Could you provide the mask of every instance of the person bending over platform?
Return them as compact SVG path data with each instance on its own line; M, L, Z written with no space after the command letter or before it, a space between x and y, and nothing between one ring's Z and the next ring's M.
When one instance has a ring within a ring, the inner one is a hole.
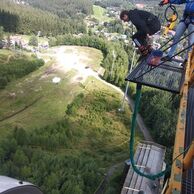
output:
M150 50L151 52L151 46L148 42L149 36L153 35L161 29L161 25L159 20L158 17L149 12L142 10L135 9L131 10L125 10L121 11L120 15L120 19L125 22L127 22L131 21L134 26L136 27L137 31L132 37L132 39L135 44L143 55L147 55Z

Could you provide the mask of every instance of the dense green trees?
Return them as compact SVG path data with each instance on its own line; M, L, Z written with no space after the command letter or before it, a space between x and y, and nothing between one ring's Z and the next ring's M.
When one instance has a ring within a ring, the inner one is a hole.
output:
M94 4L97 5L98 5L105 8L108 7L123 7L125 9L131 8L132 7L132 3L130 1L126 0L119 0L121 1L115 0L103 0L99 1L97 0L93 0Z
M3 89L8 83L9 82L18 78L20 78L24 76L37 69L44 64L44 61L42 59L38 59L33 57L30 58L25 56L20 57L14 56L16 57L10 57L8 61L4 63L1 63L0 68L0 89Z
M0 173L8 176L17 178L21 180L27 180L41 187L44 193L51 194L64 194L85 193L89 194L95 191L103 177L107 167L116 162L127 158L126 144L121 144L128 139L129 114L121 114L116 112L120 104L118 98L113 93L107 94L103 92L94 92L86 95L82 94L78 95L72 103L68 106L64 120L59 121L50 126L34 129L28 131L21 128L16 127L8 137L0 140Z
M82 14L88 15L92 13L92 4L90 0L26 0L26 2L35 7L39 8L43 10L46 10L55 14L56 14L60 17L65 17L78 18L82 17L81 13Z
M3 41L2 41L4 37L4 31L2 26L0 26L0 49L2 49L4 45Z
M35 36L31 36L29 40L29 45L36 46L38 46L38 38Z
M120 34L124 34L124 29L122 24L120 20L119 21L117 20L113 20L115 21L110 21L106 26L106 22L105 24L106 28L109 33L115 33L115 32Z
M46 11L42 11L42 10L31 7L27 5L20 5L11 3L10 1L3 0L1 1L0 2L0 26L3 26L5 31L8 32L20 33L25 34L30 34L32 33L37 34L38 31L41 31L42 35L49 35L47 36L54 35L68 33L84 33L86 32L86 28L83 19L71 19L59 18L58 16Z
M178 112L179 102L179 96L173 96L173 98L172 99L172 94L163 91L152 89L147 89L143 91L141 102L141 107L140 112L143 117L146 124L150 130L152 135L156 142L163 145L167 147L168 151L166 155L167 155L167 162L171 162L171 158L172 150L174 144L174 140L176 128Z
M177 118L177 111L178 107L175 107L170 98L172 96L168 93L156 91L148 91L144 93L143 99L144 103L145 109L142 108L142 113L143 115L148 114L145 118L146 122L150 124L149 125L153 131L152 133L159 143L160 143L167 146L172 146L174 142L174 133L176 128ZM146 109L146 105L145 105L148 101L145 100L146 96L149 100L149 109L147 105L147 111ZM174 101L178 101L178 98L175 98Z

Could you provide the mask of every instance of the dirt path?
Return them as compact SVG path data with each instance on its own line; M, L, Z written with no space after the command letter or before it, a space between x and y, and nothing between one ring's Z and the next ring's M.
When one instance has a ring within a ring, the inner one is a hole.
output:
M18 110L15 112L0 119L0 123L1 122L13 117L18 114L24 111L28 108L32 106L39 101L42 97L43 96L39 97L33 101L29 104L19 110Z

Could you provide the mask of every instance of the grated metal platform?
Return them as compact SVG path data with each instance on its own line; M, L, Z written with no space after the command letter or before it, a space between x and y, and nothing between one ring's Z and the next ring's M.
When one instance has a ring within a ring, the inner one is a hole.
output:
M155 67L148 65L147 60L148 56L142 60L132 72L127 76L126 80L131 82L140 83L140 84L160 89L168 91L175 93L179 93L183 82L184 76L184 70L179 61L166 62L162 62L156 67Z

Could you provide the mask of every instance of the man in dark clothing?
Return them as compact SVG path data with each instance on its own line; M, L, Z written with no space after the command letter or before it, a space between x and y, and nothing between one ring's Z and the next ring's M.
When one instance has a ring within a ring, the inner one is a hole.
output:
M129 22L130 20L135 27L136 27L137 31L132 37L132 39L136 45L140 50L144 55L144 50L149 50L150 45L148 45L148 43L147 39L152 35L159 31L161 29L161 25L159 20L158 17L149 12L142 10L135 9L133 10L123 10L120 14L120 19L124 21L125 22ZM146 52L145 53L146 55Z

